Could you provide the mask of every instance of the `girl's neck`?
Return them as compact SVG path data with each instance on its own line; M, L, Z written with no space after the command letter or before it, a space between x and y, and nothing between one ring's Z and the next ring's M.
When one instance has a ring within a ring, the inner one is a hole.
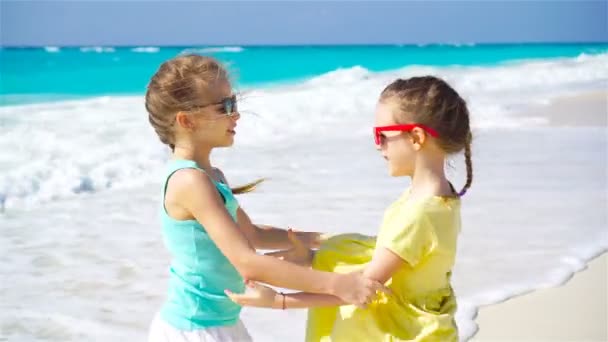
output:
M443 158L430 161L421 160L417 162L415 170L412 177L410 196L414 198L422 198L432 196L452 196L453 192L449 182L446 177L444 169L444 164L445 160Z
M197 165L209 173L212 169L210 158L211 148L194 148L188 145L181 145L179 146L175 146L173 153L174 158L178 159L182 159L191 160L197 163Z

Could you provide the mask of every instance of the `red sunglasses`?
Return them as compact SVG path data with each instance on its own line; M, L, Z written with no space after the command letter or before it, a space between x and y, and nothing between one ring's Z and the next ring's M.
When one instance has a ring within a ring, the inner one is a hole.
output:
M385 131L392 131L409 132L416 128L421 128L429 134L434 137L438 137L437 132L431 128L421 124L403 124L401 125L378 126L374 127L374 137L376 145L383 145L385 136L384 137L381 133Z

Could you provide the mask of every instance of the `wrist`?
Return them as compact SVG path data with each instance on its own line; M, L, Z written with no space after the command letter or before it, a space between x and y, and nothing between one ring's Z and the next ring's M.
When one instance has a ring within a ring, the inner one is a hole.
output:
M329 285L327 289L325 289L324 293L339 297L340 288L340 284L342 283L343 274L340 274L330 273L331 279L330 277Z
M274 297L274 300L272 306L273 309L280 309L285 310L286 308L286 298L284 293L282 292L277 292Z

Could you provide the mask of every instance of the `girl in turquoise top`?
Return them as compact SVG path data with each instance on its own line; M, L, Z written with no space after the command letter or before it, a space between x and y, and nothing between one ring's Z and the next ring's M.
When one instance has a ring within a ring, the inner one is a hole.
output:
M145 101L149 121L163 143L171 148L173 157L168 166L162 189L161 216L164 242L172 256L167 300L151 325L148 341L245 341L252 340L239 319L240 307L229 299L225 292L240 293L244 291L244 279L259 281L280 287L336 296L348 303L362 306L369 302L378 290L386 290L383 285L358 273L339 274L314 270L287 262L271 256L257 254L255 248L282 249L291 247L287 231L270 227L261 228L253 224L232 194L250 189L254 184L232 191L222 173L210 164L210 152L217 147L228 147L233 144L237 122L240 117L226 70L215 59L196 55L188 55L174 58L162 64L149 83ZM299 237L314 246L319 237L317 233L299 233Z

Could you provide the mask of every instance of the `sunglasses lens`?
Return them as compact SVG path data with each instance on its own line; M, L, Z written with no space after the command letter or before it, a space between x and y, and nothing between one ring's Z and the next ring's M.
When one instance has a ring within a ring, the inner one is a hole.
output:
M237 110L237 104L236 99L235 97L231 97L223 100L224 110L227 115L231 115L235 113Z
M232 99L228 98L226 99L224 99L223 102L224 110L227 115L231 115L233 111L233 104Z

